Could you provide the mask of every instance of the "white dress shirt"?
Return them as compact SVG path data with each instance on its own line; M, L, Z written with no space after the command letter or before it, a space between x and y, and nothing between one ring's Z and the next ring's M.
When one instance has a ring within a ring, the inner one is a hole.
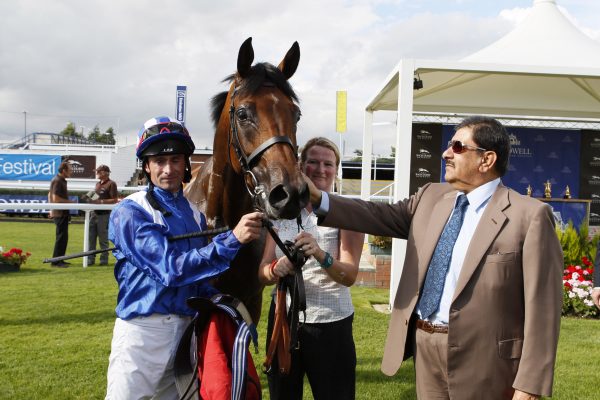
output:
M438 311L431 316L429 320L437 324L447 324L449 320L449 312L456 286L468 248L481 217L491 197L500 183L500 178L496 179L476 188L467 195L469 204L466 210L463 223L457 239L454 245L449 268L447 273L444 287ZM460 194L465 194L462 192L457 192L457 199ZM419 314L421 310L417 310Z

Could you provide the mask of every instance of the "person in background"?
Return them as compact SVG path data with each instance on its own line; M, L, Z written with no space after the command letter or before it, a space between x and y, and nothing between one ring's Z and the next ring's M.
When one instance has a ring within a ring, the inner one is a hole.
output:
M136 154L148 179L148 188L127 197L114 208L110 215L109 238L115 245L115 275L118 285L118 292L115 323L108 366L106 399L117 400L144 399L178 399L174 373L174 357L180 338L196 312L185 303L188 298L198 296L210 298L219 292L211 286L211 280L225 271L242 246L261 236L263 213L256 212L244 215L233 229L213 237L209 244L207 236L174 241L168 240L172 236L207 230L206 217L183 196L182 183L191 180L190 157L195 147L187 129L177 121L168 117L157 117L147 121L139 132Z
M75 203L68 198L68 192L66 179L70 177L72 173L72 168L68 161L63 161L59 166L57 175L51 180L48 196L48 203ZM68 227L70 219L69 210L50 210L49 217L53 219L56 229L55 243L53 253L53 258L60 257L65 255L68 242ZM51 263L51 267L65 268L71 264L63 260Z
M93 192L88 197L87 202L95 204L114 204L118 202L118 192L116 183L110 179L110 168L105 165L100 165L95 170L98 181ZM90 215L88 245L88 250L96 250L96 242L99 241L100 249L108 249L109 245L108 236L108 226L110 210L93 210ZM108 252L102 252L99 257L101 266L108 265ZM88 265L95 265L95 255L88 256Z
M356 280L364 238L363 234L334 228L318 227L317 218L310 204L301 213L303 231L298 232L297 220L286 220L274 221L274 226L282 241L292 240L296 248L301 249L308 258L302 270L306 296L305 320L298 332L299 349L292 351L292 365L288 376L278 374L277 360L273 361L272 373L268 375L270 399L302 399L304 375L308 378L314 399L355 399L355 378L356 356L352 327L354 311L349 288ZM309 140L301 151L300 164L303 173L321 190L328 192L332 189L340 161L339 151L333 142L325 138L318 137ZM293 265L276 245L272 237L268 235L259 272L259 281L268 285L276 283L280 277L293 273ZM272 300L268 323L268 349L274 321L274 302Z
M594 305L600 309L600 241L599 241L596 255L594 264L593 279L593 289L591 295Z
M534 399L551 395L559 333L563 291L562 274L564 268L562 250L554 228L554 218L550 207L542 202L520 194L502 185L501 178L507 171L510 152L510 139L504 127L494 118L473 116L458 124L454 135L443 155L445 162L445 183L432 183L422 186L414 196L391 205L329 195L307 181L311 192L311 201L321 224L373 234L408 239L405 259L394 301L382 363L382 371L389 376L396 373L404 359L414 355L417 397L421 399Z

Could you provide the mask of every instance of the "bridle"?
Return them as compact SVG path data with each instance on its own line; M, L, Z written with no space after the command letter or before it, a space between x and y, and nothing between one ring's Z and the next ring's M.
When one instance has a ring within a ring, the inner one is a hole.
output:
M289 145L297 160L296 147L288 136L282 135L272 137L262 143L248 155L243 149L239 137L235 116L235 110L234 99L238 90L238 86L234 86L231 97L229 114L230 120L229 145L233 147L244 177L245 186L253 200L256 208L261 209L258 200L259 196L264 195L264 186L259 183L252 171L253 167L262 156L265 151L274 145L281 143ZM276 86L271 82L264 82L262 86ZM247 179L245 179L248 175L250 177L253 187L251 187Z

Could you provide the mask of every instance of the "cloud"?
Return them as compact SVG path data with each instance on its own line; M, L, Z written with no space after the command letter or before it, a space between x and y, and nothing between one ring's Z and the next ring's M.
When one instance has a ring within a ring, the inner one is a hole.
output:
M313 0L291 0L286 2L225 0L216 2L182 0L105 2L68 0L45 2L25 0L0 2L0 13L11 16L4 20L0 46L0 141L15 140L23 136L25 111L27 115L27 132L60 132L70 121L86 132L98 124L102 131L110 126L116 129L119 143L134 143L136 132L147 118L175 112L175 86L188 85L187 124L198 147L212 146L213 129L209 117L209 98L228 87L220 81L235 70L238 48L247 37L252 36L256 61L279 62L295 40L301 47L300 66L290 82L300 97L303 116L298 131L300 144L315 134L339 140L335 130L335 91L348 90L348 132L342 136L347 154L362 146L364 108L401 57L457 60L488 45L512 29L531 1L518 1L523 8L483 10L480 3L469 0L450 2L430 0L416 2L385 0L334 0L325 2ZM389 154L394 129L388 126L375 129L378 136L375 152ZM598 23L586 21L587 29L598 37ZM377 120L394 120L394 113L383 113ZM585 14L585 5L575 4L579 16Z

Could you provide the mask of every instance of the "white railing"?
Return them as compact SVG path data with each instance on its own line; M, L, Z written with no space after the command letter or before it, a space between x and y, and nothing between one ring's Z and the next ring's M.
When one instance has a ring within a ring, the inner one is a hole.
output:
M89 228L90 212L94 210L112 210L116 204L105 205L80 203L4 203L0 205L0 212L3 212L7 210L46 210L44 211L53 210L80 210L85 212L84 225L83 251L85 252L89 250L88 244L89 234ZM87 268L88 257L83 257L83 268Z
M16 181L0 181L0 189L20 189L43 190L49 190L50 182L38 182ZM94 190L98 180L75 180L67 179L69 191L85 191ZM116 188L120 192L137 192L147 187L145 186L120 186Z

